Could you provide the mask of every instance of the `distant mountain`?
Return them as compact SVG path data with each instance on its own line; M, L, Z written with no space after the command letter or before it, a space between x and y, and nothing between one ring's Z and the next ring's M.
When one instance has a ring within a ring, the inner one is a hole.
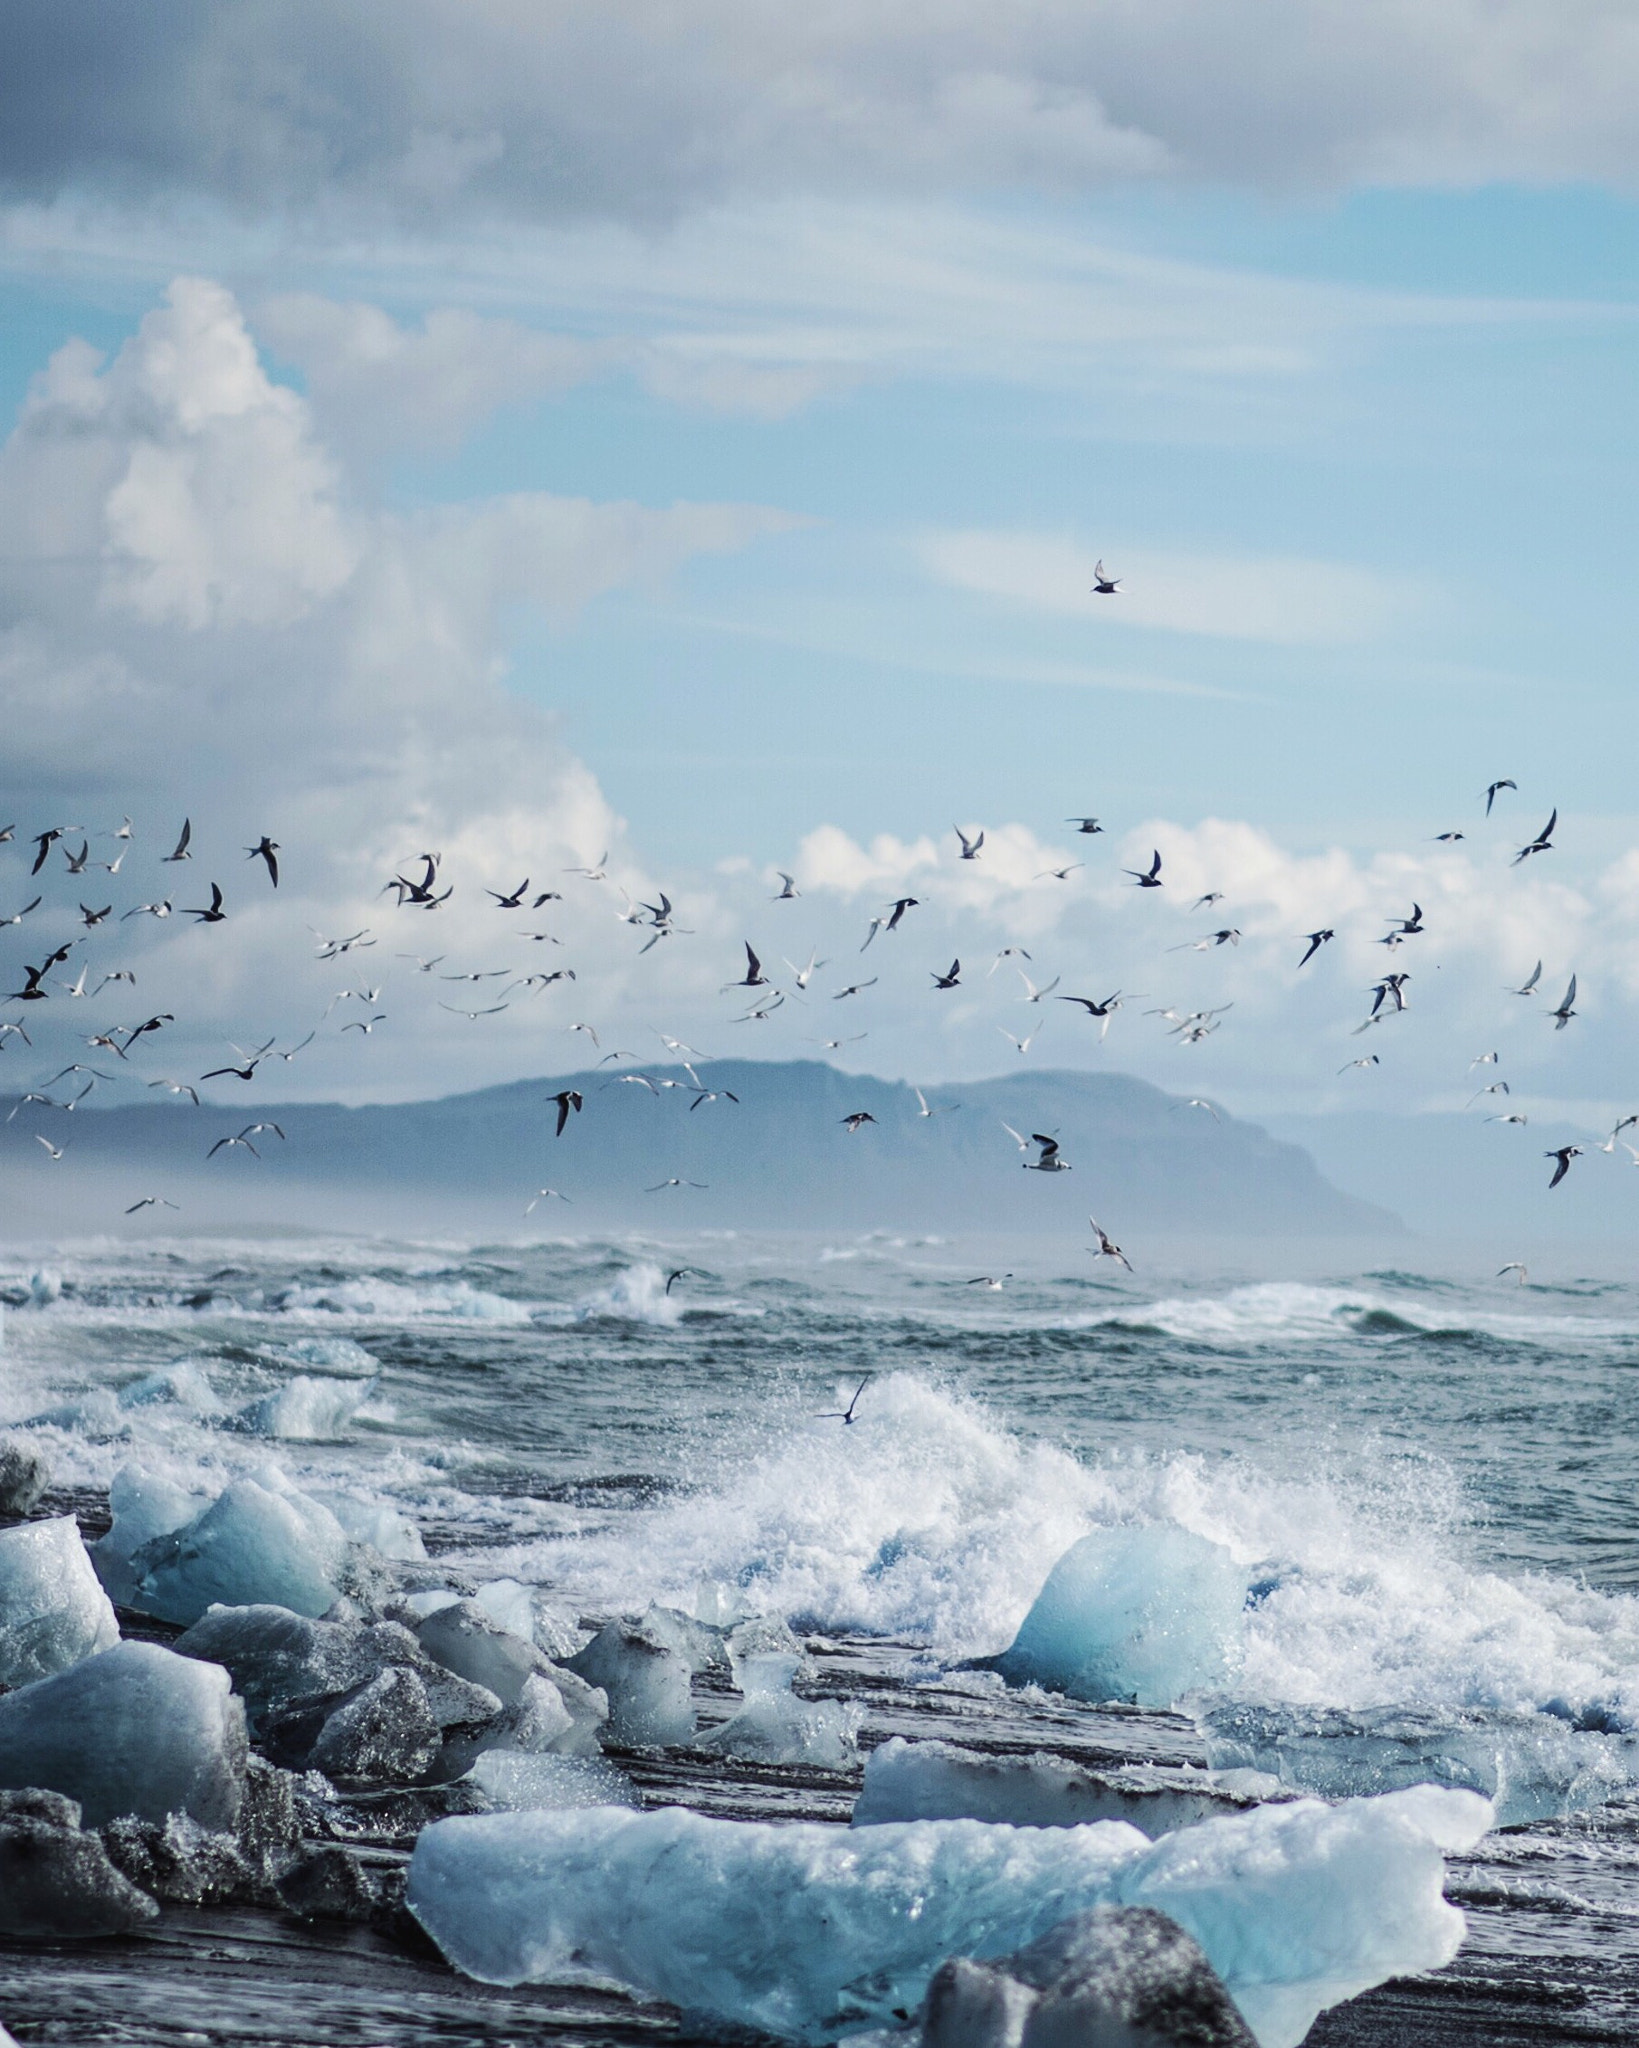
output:
M0 1131L0 1224L10 1231L109 1228L139 1195L164 1194L184 1207L142 1213L163 1227L313 1222L379 1230L520 1227L525 1202L545 1184L572 1198L537 1209L535 1221L553 1230L652 1224L744 1228L962 1228L1004 1232L1083 1231L1090 1210L1111 1229L1230 1234L1356 1235L1399 1231L1397 1217L1332 1187L1304 1151L1220 1111L1220 1119L1135 1078L1048 1069L927 1091L928 1116L910 1085L844 1074L820 1062L719 1061L701 1070L719 1099L699 1103L681 1067L595 1070L422 1102L352 1107L319 1103L196 1107L166 1102L62 1114L31 1105ZM1057 1135L1070 1173L1033 1173L1004 1125ZM236 1147L203 1157L213 1141L262 1120L282 1127L254 1137L259 1159ZM557 1139L552 1094L578 1088L586 1105ZM38 1130L65 1152L56 1162L34 1140ZM875 1120L850 1133L842 1119L863 1110ZM648 1191L673 1178L706 1184Z

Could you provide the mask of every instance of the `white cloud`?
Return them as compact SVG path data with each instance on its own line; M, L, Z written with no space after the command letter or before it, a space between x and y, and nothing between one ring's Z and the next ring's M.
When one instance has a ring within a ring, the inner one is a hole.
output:
M1352 642L1372 637L1409 608L1405 595L1388 579L1353 566L1284 557L1218 557L1133 551L1107 564L1123 585L1115 597L1092 594L1090 572L1096 550L1092 540L1047 534L970 530L926 533L914 545L923 564L937 579L956 587L1031 610L1170 631L1287 644Z

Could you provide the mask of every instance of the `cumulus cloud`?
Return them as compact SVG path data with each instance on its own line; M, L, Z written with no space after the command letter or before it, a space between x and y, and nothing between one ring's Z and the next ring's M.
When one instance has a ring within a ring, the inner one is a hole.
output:
M1639 26L1621 0L1403 0L1364 9L1346 0L1036 0L1007 10L969 0L913 11L835 0L773 11L745 0L694 0L664 11L622 0L591 9L523 0L405 0L388 10L349 0L227 10L194 0L152 11L98 0L70 9L32 0L11 9L0 123L0 174L15 194L40 198L73 186L281 207L340 227L366 216L656 219L747 192L1042 188L1073 191L1114 178L1174 176L1290 184L1632 177Z

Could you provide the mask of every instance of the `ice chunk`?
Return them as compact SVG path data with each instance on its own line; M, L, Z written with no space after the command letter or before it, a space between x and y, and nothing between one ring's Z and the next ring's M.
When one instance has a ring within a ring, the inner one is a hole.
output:
M639 1803L636 1787L625 1774L603 1760L544 1754L526 1754L516 1750L489 1749L480 1754L468 1776L495 1808L503 1810L560 1810L606 1805L634 1807Z
M221 1664L228 1670L256 1725L295 1704L330 1701L369 1681L388 1665L413 1670L420 1678L433 1715L442 1729L493 1721L503 1704L492 1692L468 1682L429 1658L409 1631L394 1622L333 1621L302 1616L279 1606L262 1604L244 1607L214 1606L176 1641L179 1654Z
M791 1689L798 1661L790 1656L775 1654L746 1660L741 1666L740 1681L745 1700L738 1712L700 1741L700 1747L727 1756L845 1770L858 1761L858 1733L864 1714L857 1704L831 1700L811 1701L797 1697Z
M88 1938L127 1932L157 1916L155 1902L130 1882L110 1860L98 1835L81 1831L79 1810L73 1801L49 1791L33 1789L0 1794L0 1937L41 1940Z
M1639 1769L1639 1738L1573 1728L1552 1715L1477 1709L1394 1707L1354 1711L1226 1704L1201 1715L1209 1762L1216 1768L1247 1767L1272 1774L1289 1788L1330 1797L1373 1794L1426 1783L1467 1788L1494 1800L1499 1826L1519 1825L1595 1807L1630 1787Z
M113 1609L87 1554L73 1516L22 1524L0 1532L0 1686L20 1686L63 1670L119 1641L119 1632Z
M69 1669L0 1697L0 1787L45 1786L79 1801L87 1825L98 1826L125 1813L160 1822L172 1811L186 1812L207 1828L225 1829L234 1825L245 1779L247 1740L243 1703L232 1694L227 1671L146 1642L127 1640Z
M1166 1915L1144 1907L1102 1907L1066 1920L1001 1965L1010 1977L1037 1994L1023 2028L1023 2048L1075 2048L1094 2040L1188 2044L1193 2048L1255 2048L1253 2037L1198 1942Z
M1037 1998L1032 1991L1008 1975L1000 1965L990 1967L967 1958L948 1958L930 1979L922 2010L921 2048L1019 2048L1026 2019Z
M140 1378L121 1389L117 1397L120 1408L129 1411L158 1406L177 1406L203 1417L221 1413L221 1405L207 1372L197 1360L184 1358Z
M49 1470L43 1457L31 1447L14 1438L0 1441L0 1516L25 1516L33 1510L49 1484Z
M1227 1549L1170 1523L1097 1530L1079 1540L1056 1562L1009 1649L990 1663L1010 1683L1036 1683L1081 1699L1136 1701L1140 1706L1169 1707L1189 1692L1221 1682L1240 1630L1248 1582Z
M691 1740L695 1727L689 1663L683 1656L640 1628L618 1621L607 1624L587 1646L567 1661L567 1668L607 1694L609 1706L608 1737L622 1745L681 1744Z
M170 1814L161 1823L126 1817L110 1822L102 1831L104 1845L113 1864L141 1890L162 1901L192 1906L227 1905L254 1897L259 1888L257 1871L234 1835L204 1828L185 1814Z
M441 1732L419 1675L401 1666L387 1666L331 1710L304 1761L328 1777L358 1783L410 1782L423 1776L440 1748Z
M921 1822L857 1830L716 1820L682 1809L500 1814L440 1821L421 1833L410 1867L407 1902L450 1961L472 1976L495 1983L610 1978L718 2019L816 2043L917 2006L938 1963L954 1953L992 1957L1035 1940L1070 1914L1103 1904L1145 1905L1170 1916L1198 1940L1264 2048L1296 2048L1319 2011L1395 1974L1438 1967L1455 1954L1465 1923L1443 1897L1441 1843L1472 1842L1490 1822L1490 1806L1473 1794L1429 1790L1330 1807L1303 1800L1201 1824L1151 1843L1119 1821L1066 1829L1020 1829L971 1821Z
M725 1631L697 1620L677 1609L651 1604L639 1624L644 1631L685 1658L694 1673L711 1672L728 1677L732 1669Z
M380 1362L362 1346L350 1339L338 1337L305 1337L281 1344L272 1355L280 1361L319 1371L329 1376L372 1380L380 1374Z
M499 1626L475 1600L462 1599L444 1603L415 1624L414 1635L426 1654L441 1665L486 1688L513 1710L512 1746L554 1750L564 1754L597 1754L599 1734L610 1715L608 1697L575 1670L555 1665L531 1643ZM548 1686L557 1696L557 1711L539 1688Z
M115 1473L108 1493L113 1522L108 1532L90 1547L91 1559L110 1597L121 1606L133 1604L138 1576L131 1562L137 1551L155 1538L184 1526L202 1510L205 1498L137 1465L126 1465Z
M384 1502L359 1500L347 1495L325 1493L312 1496L329 1509L350 1539L368 1545L384 1558L408 1562L425 1562L426 1552L419 1529L412 1520Z
M359 1408L372 1390L374 1381L297 1375L276 1390L254 1400L236 1414L231 1426L240 1432L276 1439L298 1441L332 1441L342 1436Z
M513 1579L503 1578L483 1583L472 1597L475 1604L503 1629L528 1641L534 1642L536 1618L533 1594L529 1587Z
M1135 1765L1100 1773L1043 1752L1027 1755L991 1754L937 1741L908 1742L896 1736L871 1752L852 1818L855 1827L910 1820L969 1818L1032 1827L1068 1827L1101 1820L1123 1820L1153 1838L1219 1815L1242 1811L1266 1798L1292 1797L1275 1779L1260 1780L1258 1792L1224 1785L1203 1771Z
M193 1623L213 1604L273 1603L310 1616L320 1616L339 1599L347 1539L331 1511L284 1484L270 1471L265 1485L249 1478L237 1480L191 1522L144 1545L130 1561L136 1582L131 1604L170 1622Z

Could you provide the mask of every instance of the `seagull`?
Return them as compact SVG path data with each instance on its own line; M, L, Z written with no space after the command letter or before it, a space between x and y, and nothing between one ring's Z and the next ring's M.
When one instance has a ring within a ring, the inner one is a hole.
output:
M196 1089L192 1085L161 1078L146 1084L151 1088L162 1088L175 1096L186 1095L196 1107L200 1105Z
M721 993L739 987L754 988L770 986L768 978L763 972L760 960L749 942L744 942L747 959L747 969L743 978L722 986Z
M178 1209L179 1205L165 1198L149 1195L139 1199L124 1210L124 1215L131 1215L150 1206L161 1206L174 1210Z
M1565 1177L1569 1170L1571 1160L1582 1155L1582 1147L1575 1145L1569 1145L1545 1152L1544 1157L1554 1159L1557 1163L1549 1185L1550 1190L1557 1186Z
M277 843L272 841L268 835L263 834L256 845L246 850L246 857L252 859L260 858L264 861L272 885L277 888L279 879L277 854L280 849Z
M1535 993L1543 968L1543 962L1539 959L1525 983L1517 988L1504 991L1520 996L1528 996Z
M202 922L214 923L224 921L226 912L222 909L223 895L219 886L212 882L211 887L211 905L207 908L200 909L184 907L184 914L190 915Z
M1089 1217L1089 1222L1098 1239L1097 1249L1089 1248L1090 1255L1096 1258L1108 1257L1116 1259L1131 1273L1133 1270L1121 1247L1114 1242L1097 1222L1095 1218Z
M977 859L980 851L985 842L985 834L983 830L979 830L974 838L970 840L960 827L952 825L960 842L961 848L960 858L964 861L972 861Z
M607 866L609 854L606 849L592 866L578 866L566 868L563 872L581 875L592 881L604 881L607 877Z
M999 1276L976 1276L963 1283L968 1286L980 1286L987 1291L1002 1292L1006 1281L1015 1276L1010 1272Z
M1516 866L1532 855L1551 849L1551 837L1557 822L1557 807L1555 807L1548 821L1535 840L1522 847L1516 855L1512 864Z
M1097 817L1084 816L1067 818L1064 822L1074 824L1081 835L1090 835L1102 833L1104 829Z
M1030 1142L1040 1147L1037 1160L1023 1162L1023 1169L1049 1173L1058 1173L1072 1170L1069 1164L1060 1157L1059 1140L1046 1134L1032 1133Z
M1135 879L1137 886L1144 888L1158 888L1164 886L1160 878L1162 858L1158 850L1154 850L1152 857L1152 864L1149 871L1122 870Z
M1561 1003L1556 1009L1548 1013L1556 1019L1556 1030L1563 1030L1577 1013L1573 1008L1577 989L1577 977L1573 974Z
M1378 1055L1370 1055L1351 1061L1337 1071L1339 1075L1355 1069L1361 1069L1378 1066L1381 1062Z
M571 1112L578 1113L583 1109L583 1097L579 1090L565 1089L546 1099L557 1105L557 1115L555 1136L562 1137Z
M1335 928L1322 928L1307 935L1307 949L1299 963L1300 968L1305 965L1323 945L1331 941L1335 936Z
M947 990L960 986L960 959L955 957L946 973L933 973L932 978L936 989Z
M658 1192L670 1188L688 1187L698 1189L705 1189L709 1184L695 1182L688 1179L677 1177L672 1177L660 1183L649 1187L644 1191L651 1192Z
M1523 1262L1514 1261L1506 1263L1503 1268L1499 1269L1495 1277L1500 1278L1511 1272L1518 1274L1518 1285L1523 1286L1527 1283L1528 1275L1527 1268Z
M1071 873L1085 866L1083 862L1074 862L1059 868L1052 868L1039 872L1032 879L1054 878L1062 882L1067 880Z
M1094 572L1095 582L1091 594L1107 595L1118 594L1120 584L1123 579L1108 577L1103 564L1101 560L1095 564Z
M1191 1098L1184 1102L1176 1102L1171 1105L1172 1110L1183 1108L1204 1110L1217 1122L1222 1122L1213 1104L1205 1098Z
M879 977L873 977L866 982L851 985L835 993L831 999L840 1000L856 995L877 984Z
M60 1161L64 1156L64 1149L54 1146L44 1135L36 1134L36 1142L42 1146L53 1161Z
M557 1199L569 1204L571 1199L552 1188L541 1188L527 1205L524 1214L529 1216L542 1200Z
M190 845L191 837L191 819L185 817L175 848L171 854L163 857L165 863L174 863L191 859Z
M842 1411L824 1411L818 1419L841 1419L845 1425L851 1425L856 1419L855 1411L859 1400L866 1386L875 1374L867 1373L860 1381L846 1409Z
M797 887L793 876L785 871L777 870L775 872L782 885L781 891L769 900L773 901L796 900L802 893Z
M1486 794L1486 816L1490 815L1495 798L1499 792L1505 789L1517 791L1517 784L1511 779L1503 778L1492 782L1488 787Z
M873 1114L866 1111L849 1113L839 1122L852 1134L857 1133L864 1124L877 1122Z

